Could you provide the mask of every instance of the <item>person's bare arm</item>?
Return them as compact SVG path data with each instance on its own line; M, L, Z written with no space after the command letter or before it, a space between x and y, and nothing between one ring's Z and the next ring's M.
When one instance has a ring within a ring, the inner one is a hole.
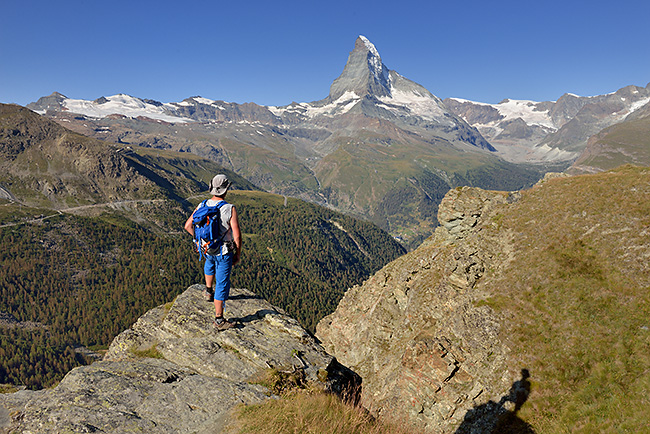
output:
M194 237L193 220L194 211L187 220L184 225L184 229L193 237Z
M236 250L234 254L233 260L233 264L237 264L240 260L241 251L242 245L242 238L240 229L236 210L233 205L232 212L230 221L231 231L232 229L233 240L236 246Z

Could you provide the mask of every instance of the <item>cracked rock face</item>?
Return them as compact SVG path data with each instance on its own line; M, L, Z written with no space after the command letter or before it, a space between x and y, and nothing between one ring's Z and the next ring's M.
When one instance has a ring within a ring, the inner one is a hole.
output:
M239 320L240 325L236 328L220 332L213 329L214 305L202 299L203 285L194 285L178 296L173 304L154 308L141 317L133 326L115 338L103 360L74 369L53 389L34 391L25 390L10 394L0 394L0 433L63 433L67 432L146 433L217 433L228 420L230 411L235 405L259 403L271 395L267 388L253 382L251 378L269 368L303 372L306 379L320 384L325 388L336 391L345 386L344 369L297 322L282 311L247 290L232 289L225 316ZM145 354L157 358L145 358Z
M509 243L507 238L491 239L483 233L482 228L492 223L491 212L498 206L514 200L512 195L467 187L450 190L441 203L438 218L441 225L432 236L416 250L390 263L362 285L348 290L336 311L318 323L317 335L327 350L363 378L362 404L376 415L399 416L406 415L410 422L427 432L453 433L469 410L507 392L514 373L509 371L506 360L509 350L498 338L499 320L490 308L477 302L481 299L480 285L486 269L500 266L495 258L507 258Z

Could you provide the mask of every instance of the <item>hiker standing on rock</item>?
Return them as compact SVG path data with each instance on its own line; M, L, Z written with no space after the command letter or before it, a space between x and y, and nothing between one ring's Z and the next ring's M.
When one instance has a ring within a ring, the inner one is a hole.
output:
M204 271L206 288L204 294L207 301L214 301L215 311L214 325L219 331L234 327L235 323L223 317L225 302L229 298L231 269L233 265L239 263L241 251L241 234L236 211L233 205L224 201L231 183L224 174L218 174L211 181L209 191L212 197L201 202L186 222L184 226L185 230L194 237L200 254L205 257Z

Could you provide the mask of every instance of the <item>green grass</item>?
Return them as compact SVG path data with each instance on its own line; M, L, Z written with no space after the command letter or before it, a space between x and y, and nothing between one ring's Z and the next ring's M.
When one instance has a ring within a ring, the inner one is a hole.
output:
M8 393L12 393L16 392L20 390L20 387L14 385L8 384L0 384L0 394Z
M540 432L650 432L647 412L650 375L650 168L624 167L613 172L547 181L544 186L525 192L520 202L506 209L498 220L502 228L514 234L516 257L494 288L493 297L484 302L511 318L504 331L505 337L519 358L517 362L531 370L533 393L520 414Z
M366 410L323 390L322 384L314 384L307 381L302 370L285 371L274 369L267 369L252 378L250 383L264 385L271 393L281 398L272 399L256 405L240 406L234 412L234 421L225 429L228 434L284 433L345 434L406 434L418 432L402 421L396 420L387 421L374 419ZM326 380L327 374L324 370L318 374L322 381Z
M284 371L275 368L271 369L268 369L261 372L249 381L253 384L258 384L267 388L270 393L277 395L285 395L298 389L305 389L308 385L305 379L304 372L300 370L292 371Z

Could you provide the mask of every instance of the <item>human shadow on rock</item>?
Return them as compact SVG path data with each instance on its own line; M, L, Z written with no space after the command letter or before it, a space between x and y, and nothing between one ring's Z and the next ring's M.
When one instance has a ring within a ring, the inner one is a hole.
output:
M232 318L240 323L248 323L262 319L267 315L281 315L278 311L270 309L261 309L254 313L255 314L250 314L240 318Z
M522 369L521 374L521 379L514 382L511 387L508 393L501 398L498 403L493 401L480 405L468 411L465 415L463 422L456 431L455 434L536 434L530 425L516 415L528 398L531 386L529 380L530 374L527 369ZM511 411L505 406L512 407Z
M241 293L243 294L238 294L232 295L228 297L228 300L235 300L254 299L263 299L262 297L255 294L249 294Z

